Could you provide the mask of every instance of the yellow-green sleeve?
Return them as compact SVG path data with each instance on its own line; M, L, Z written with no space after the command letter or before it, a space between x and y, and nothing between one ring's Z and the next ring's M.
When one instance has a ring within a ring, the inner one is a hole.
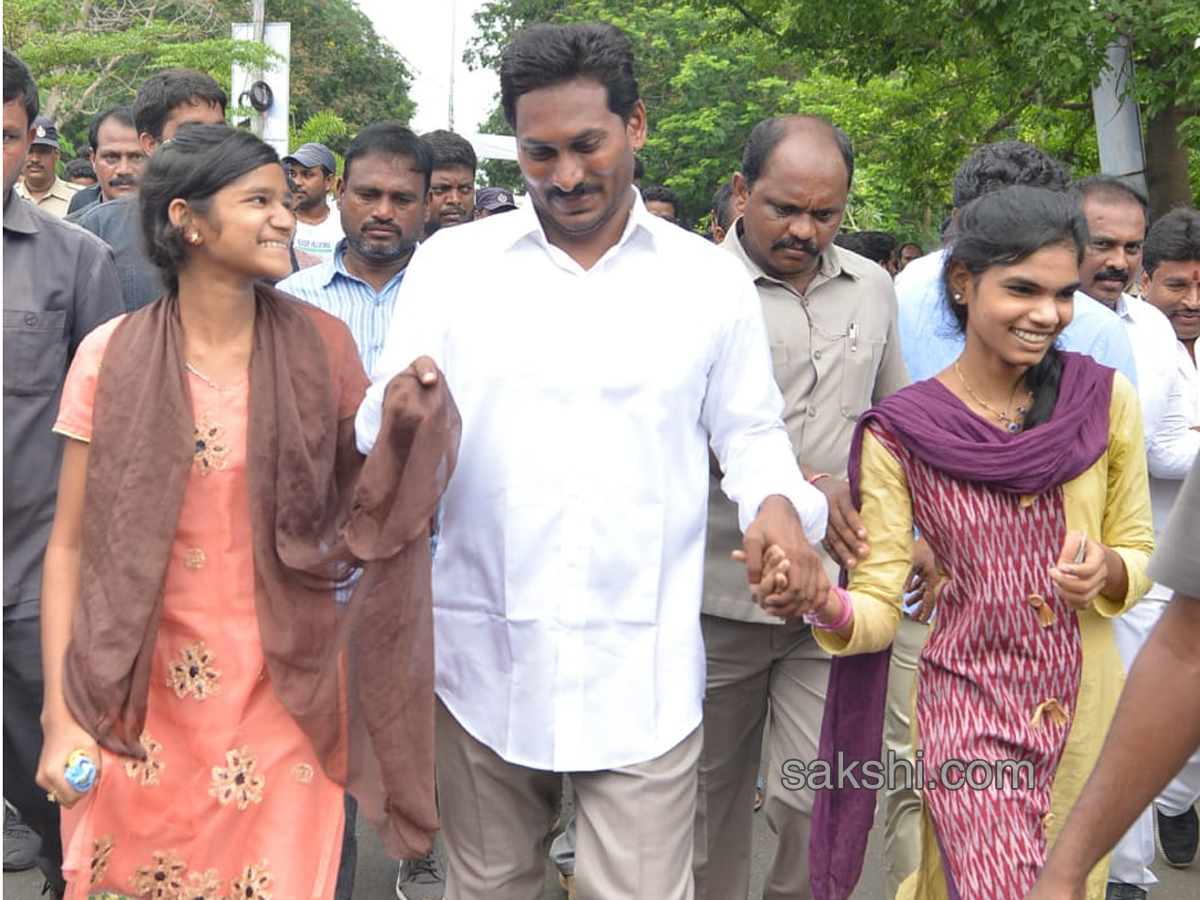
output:
M813 632L819 645L832 655L851 655L881 650L892 643L901 618L903 587L912 567L913 535L912 503L906 478L900 463L868 429L863 438L860 493L862 500L861 517L867 532L870 555L850 572L849 587L854 606L851 635L844 640L833 633L814 628Z
M1154 547L1154 535L1140 401L1131 383L1119 372L1114 375L1110 418L1106 493L1101 526L1101 542L1110 547L1124 560L1128 578L1128 591L1123 598L1097 597L1093 605L1102 616L1115 616L1121 614L1145 595L1154 584L1147 574L1147 566Z

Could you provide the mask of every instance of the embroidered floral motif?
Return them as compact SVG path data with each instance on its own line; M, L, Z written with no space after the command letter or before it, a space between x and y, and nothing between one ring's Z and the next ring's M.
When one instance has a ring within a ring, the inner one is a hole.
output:
M212 770L213 779L208 791L223 806L236 801L239 810L244 810L252 803L261 803L263 799L264 776L256 774L257 757L251 754L248 747L244 747L239 750L229 750L226 754L227 766L214 766Z
M266 860L262 860L255 864L247 865L242 872L231 880L230 887L230 900L272 900L271 888L273 880Z
M218 693L221 671L212 665L215 660L215 654L208 649L203 641L199 641L194 644L180 648L168 671L166 682L168 686L173 688L177 697L181 699L190 695L200 702Z
M140 742L147 755L143 761L135 758L126 758L124 762L125 770L129 778L140 779L142 786L159 785L159 774L165 766L158 758L158 754L163 746L147 732L143 732L140 738Z
M151 865L139 867L129 881L136 896L145 900L178 900L184 888L187 868L185 863L179 859L176 850L154 851Z
M195 426L195 462L200 475L205 476L214 470L225 469L230 449L224 438L224 426L214 420L209 412L205 412Z
M206 555L203 549L196 547L186 549L184 556L185 566L190 569L197 570L203 568L206 564L207 560Z
M296 782L307 785L311 784L314 778L314 768L310 764L304 763L300 763L293 766L291 770L292 777Z
M216 869L210 869L205 872L189 872L187 883L179 896L179 900L226 900L226 895L222 892L221 880Z
M109 862L109 858L114 848L114 841L110 834L93 840L93 851L90 869L90 886L96 886L106 873Z

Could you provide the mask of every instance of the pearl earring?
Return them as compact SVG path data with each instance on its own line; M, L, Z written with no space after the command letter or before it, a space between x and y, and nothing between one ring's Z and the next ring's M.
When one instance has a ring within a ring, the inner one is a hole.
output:
M961 302L963 296L961 292L957 292L953 294L953 298L955 302Z

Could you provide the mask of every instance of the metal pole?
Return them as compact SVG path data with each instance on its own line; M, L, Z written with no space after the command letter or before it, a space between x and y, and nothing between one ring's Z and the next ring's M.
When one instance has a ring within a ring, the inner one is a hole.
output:
M1101 167L1102 171L1122 178L1144 194L1147 190L1144 151L1139 111L1136 100L1131 95L1134 72L1128 38L1123 36L1105 48L1109 65L1092 92L1093 105Z
M251 0L252 11L253 41L265 47L265 0ZM254 111L252 118L252 130L255 135L261 137L265 131L266 113ZM264 70L260 67L256 67L254 81L260 81L264 80Z
M456 46L457 0L452 0L451 7L450 69L449 80L448 119L448 130L454 131L454 82L456 62L455 52Z

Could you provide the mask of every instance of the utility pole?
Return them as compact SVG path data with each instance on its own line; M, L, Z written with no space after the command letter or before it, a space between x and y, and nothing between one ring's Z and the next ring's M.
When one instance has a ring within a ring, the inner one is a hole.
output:
M265 45L265 0L251 0L252 11L252 40L259 45ZM252 118L252 130L254 134L260 137L264 134L266 118L266 111L255 111ZM263 81L265 73L263 69L259 66L255 72L254 81L259 82Z
M448 111L448 130L454 132L454 85L456 62L456 38L457 16L457 0L452 0L451 5L450 60Z

